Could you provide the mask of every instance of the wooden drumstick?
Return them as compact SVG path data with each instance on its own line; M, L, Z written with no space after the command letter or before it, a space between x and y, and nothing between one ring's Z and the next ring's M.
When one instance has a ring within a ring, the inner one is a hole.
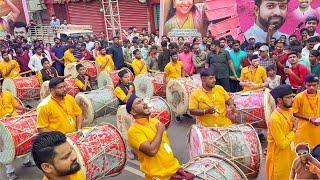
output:
M20 76L23 75L27 74L33 71L30 70L28 71L27 71L20 73ZM6 78L0 78L0 80L4 80Z

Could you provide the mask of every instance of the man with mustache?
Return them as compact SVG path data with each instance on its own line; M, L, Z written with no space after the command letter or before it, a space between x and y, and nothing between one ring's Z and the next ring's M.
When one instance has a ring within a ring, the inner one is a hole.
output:
M33 143L31 152L35 162L37 166L44 174L43 180L61 180L65 179L72 180L83 180L85 179L80 165L77 161L77 156L71 145L67 142L66 137L63 133L56 131L48 132L41 133L35 137Z
M317 16L311 15L312 16L308 16L305 21L305 27L308 33L309 37L319 36L319 35L316 31L317 27L319 23L319 18L318 20Z
M288 35L278 31L283 24L284 24L286 16L287 16L288 4L288 0L255 0L255 6L254 10L256 17L254 25L249 28L244 34L246 39L248 40L252 36L256 37L256 42L264 43L266 42L273 37L277 39L282 35Z

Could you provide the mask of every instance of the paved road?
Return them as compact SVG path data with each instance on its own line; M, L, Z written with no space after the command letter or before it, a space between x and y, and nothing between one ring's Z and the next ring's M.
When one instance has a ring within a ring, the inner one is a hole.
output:
M173 150L177 158L181 164L187 163L189 159L187 144L187 134L190 127L194 122L193 120L184 120L181 122L175 122L177 121L172 122L168 131L169 137L170 138ZM139 164L137 160L128 160L125 168L119 176L107 178L104 179L119 180L140 180L144 178L143 174L139 170ZM20 160L16 160L14 164L16 168L16 172L18 175L20 180L34 180L42 178L42 172L35 167L29 168L22 168ZM115 116L106 116L100 118L96 120L96 123L104 122L108 122L115 125ZM261 180L265 180L264 161L263 159L261 170L258 178L257 179ZM0 180L6 180L5 169L2 165L0 168Z

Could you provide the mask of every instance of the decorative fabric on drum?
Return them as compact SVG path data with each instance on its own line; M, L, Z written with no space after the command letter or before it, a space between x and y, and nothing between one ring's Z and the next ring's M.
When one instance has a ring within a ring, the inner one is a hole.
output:
M30 100L39 99L40 97L40 85L38 80L36 76L31 76L29 77L20 77L12 79L8 78L4 79L2 86L4 90L8 90L9 91L15 96L22 100Z
M166 95L165 94L164 73L155 73L153 74L143 74L135 77L134 82L136 88L136 92L137 96L144 98L150 98L153 96L159 96L163 97Z

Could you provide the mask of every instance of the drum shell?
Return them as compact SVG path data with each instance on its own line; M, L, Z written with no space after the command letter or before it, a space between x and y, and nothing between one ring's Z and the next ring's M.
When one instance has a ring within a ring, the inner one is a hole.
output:
M67 140L74 149L77 155L78 161L81 165L81 169L84 173L87 180L91 180L100 179L106 176L114 176L119 174L124 169L126 162L126 146L124 141L120 133L115 127L110 124L106 124L102 125L83 129L78 132L73 133L69 134Z
M15 96L22 100L32 100L39 99L40 97L40 85L36 76L31 76L29 77L18 77L13 79L9 78L4 79L2 86L4 90L7 90L11 92L13 96Z
M139 97L146 98L150 98L153 96L159 96L164 97L165 95L165 88L164 77L164 73L155 73L151 74L145 74L139 75L135 77L134 82L136 94Z
M127 68L124 67L124 68L110 72L103 72L103 71L99 73L97 80L99 89L100 88L101 88L108 85L110 86L114 86L115 87L118 83L120 79L120 77L118 75L119 72L124 69L128 71L130 75L130 81L133 82L134 78L134 76L132 72Z
M74 97L80 92L79 88L76 86L75 81L73 78L68 78L64 80L65 82L65 89L67 93L68 94ZM41 86L40 95L41 99L43 99L50 95L49 85L49 81L44 81L46 82L43 82Z
M115 113L119 105L119 102L113 92L114 88L110 86L106 86L106 87L88 92L78 93L75 98L78 104L82 110L83 111L84 119L87 120L83 123L88 124L89 124L95 119L111 113Z
M183 169L195 175L197 175L196 176L195 180L199 179L208 179L206 178L211 177L214 179L223 179L242 180L247 179L247 178L240 168L228 159L218 155L210 154L205 155L197 156L191 159L187 164L183 165Z
M189 137L189 153L191 158L199 155L206 154L216 154L226 158L230 160L238 166L245 173L248 178L256 178L259 174L261 159L262 151L260 142L255 130L251 125L247 124L243 124L241 125L234 125L227 128L206 128L193 125L190 130Z
M11 163L16 157L24 155L30 152L32 144L32 140L36 135L38 133L37 129L36 120L37 118L36 111L33 111L20 115L16 117L10 117L2 119L0 121L0 163L5 164Z
M91 78L95 80L96 79L99 72L97 67L96 66L93 61L89 61L85 60L84 61L76 62L71 63L66 66L64 72L64 74L65 76L70 75L73 77L71 78L76 78L78 75L78 73L76 69L76 65L80 63L81 64L85 67L86 71L86 75L87 73Z

